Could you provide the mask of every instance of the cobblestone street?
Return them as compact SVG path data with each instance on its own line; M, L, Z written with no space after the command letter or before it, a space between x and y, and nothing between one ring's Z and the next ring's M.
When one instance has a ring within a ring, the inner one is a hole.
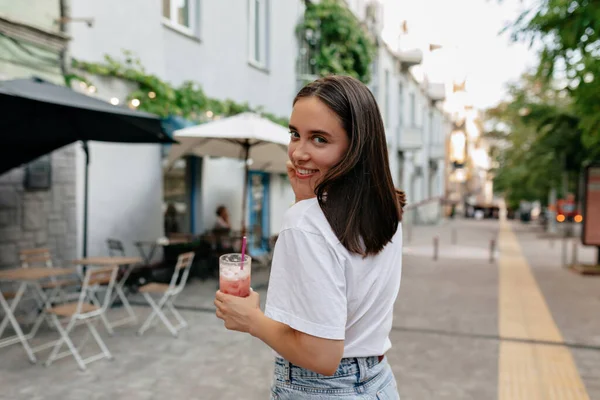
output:
M511 222L503 228L498 221L469 221L457 220L440 225L414 228L405 242L403 280L395 311L394 325L391 336L393 347L388 354L403 400L456 399L600 399L600 278L578 275L561 267L560 245L551 246L536 227ZM190 327L174 339L160 323L138 338L134 325L117 328L113 338L101 331L115 360L92 363L86 372L80 372L71 358L60 360L48 368L30 364L21 347L16 345L0 350L0 399L268 399L273 356L268 348L249 336L226 331L212 312L212 298L217 283L193 281L177 302ZM523 297L524 277L516 287L509 278L517 273L527 274L533 277ZM513 233L520 244L520 269L513 268L517 263L511 242ZM142 319L151 310L134 296L135 311ZM489 261L490 239L499 240L494 262ZM434 262L432 243L437 234L440 245L439 258ZM591 249L580 249L580 259L591 261L595 254ZM254 275L254 286L266 281L265 272ZM536 318L523 319L514 313L514 306L523 310L523 318L532 313ZM545 354L556 356L546 371ZM38 340L49 340L54 333L46 331ZM555 342L548 332L555 332L563 341ZM123 310L116 309L110 312L113 319ZM542 320L545 304L550 317Z

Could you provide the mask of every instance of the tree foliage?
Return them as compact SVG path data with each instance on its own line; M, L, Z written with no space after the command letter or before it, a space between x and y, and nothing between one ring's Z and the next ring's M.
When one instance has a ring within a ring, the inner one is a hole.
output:
M301 40L305 40L310 54L310 63L315 74L322 76L333 74L341 74L353 76L365 83L369 83L371 76L370 68L376 50L374 42L367 30L340 0L322 0L318 2L307 2L304 17L297 27L297 32Z
M487 136L497 141L499 150L494 153L496 163L494 187L497 192L504 193L510 206L515 208L521 200L537 200L546 201L549 191L554 188L575 192L582 164L600 154L597 148L587 148L583 145L585 135L571 101L564 91L554 89L533 76L524 76L522 80L509 88L511 100L503 103L487 111L488 130ZM562 188L565 177L569 183L568 187Z
M123 61L109 55L105 55L103 63L86 62L73 59L72 64L74 72L65 77L68 85L74 80L84 81L87 85L92 85L91 79L80 74L84 73L98 76L118 78L134 83L136 88L127 95L127 102L135 99L139 100L138 109L164 117L175 115L197 122L204 122L208 119L235 115L243 112L250 111L259 113L266 118L286 127L288 126L288 120L266 112L260 107L251 107L246 103L239 103L229 99L221 100L208 97L197 82L185 81L180 86L175 86L153 74L148 73L137 58L130 51L123 51Z
M531 44L539 43L541 47L537 76L548 82L554 80L559 82L573 100L572 112L576 114L583 134L582 143L589 148L600 147L600 2L596 0L541 0L535 7L524 12L511 27L513 41L527 41Z

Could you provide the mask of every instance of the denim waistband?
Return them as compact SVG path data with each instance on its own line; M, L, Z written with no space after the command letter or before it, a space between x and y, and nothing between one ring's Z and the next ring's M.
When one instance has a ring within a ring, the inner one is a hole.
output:
M370 369L380 363L377 356L367 357L345 358L341 360L337 370L332 377L340 377L360 374L362 376L366 376L366 369ZM283 378L288 381L292 378L323 378L325 376L293 364L282 358L277 357L275 361L275 375ZM385 359L381 361L381 363L385 362Z

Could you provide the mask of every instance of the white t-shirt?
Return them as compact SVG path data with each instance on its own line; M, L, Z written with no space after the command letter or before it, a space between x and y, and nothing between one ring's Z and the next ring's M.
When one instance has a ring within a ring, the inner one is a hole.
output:
M265 313L268 317L312 336L345 341L344 357L362 357L383 355L391 346L389 335L392 325L393 307L400 286L402 263L402 232L400 224L391 242L377 255L364 258L347 250L340 242L333 231L319 205L317 198L297 202L285 214L283 226L275 246L268 289Z

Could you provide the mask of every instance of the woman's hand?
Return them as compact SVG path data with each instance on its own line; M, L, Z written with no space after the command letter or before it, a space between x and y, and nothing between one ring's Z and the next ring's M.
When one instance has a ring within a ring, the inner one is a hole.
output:
M224 321L224 325L228 330L232 330L249 333L256 318L262 313L260 309L260 299L259 294L251 290L249 296L245 298L229 295L217 290L214 303L217 308L216 312L216 316Z
M315 184L312 179L306 180L301 180L297 178L296 174L296 170L292 162L289 159L286 164L288 177L296 198L296 202L316 197L314 190L315 188Z

